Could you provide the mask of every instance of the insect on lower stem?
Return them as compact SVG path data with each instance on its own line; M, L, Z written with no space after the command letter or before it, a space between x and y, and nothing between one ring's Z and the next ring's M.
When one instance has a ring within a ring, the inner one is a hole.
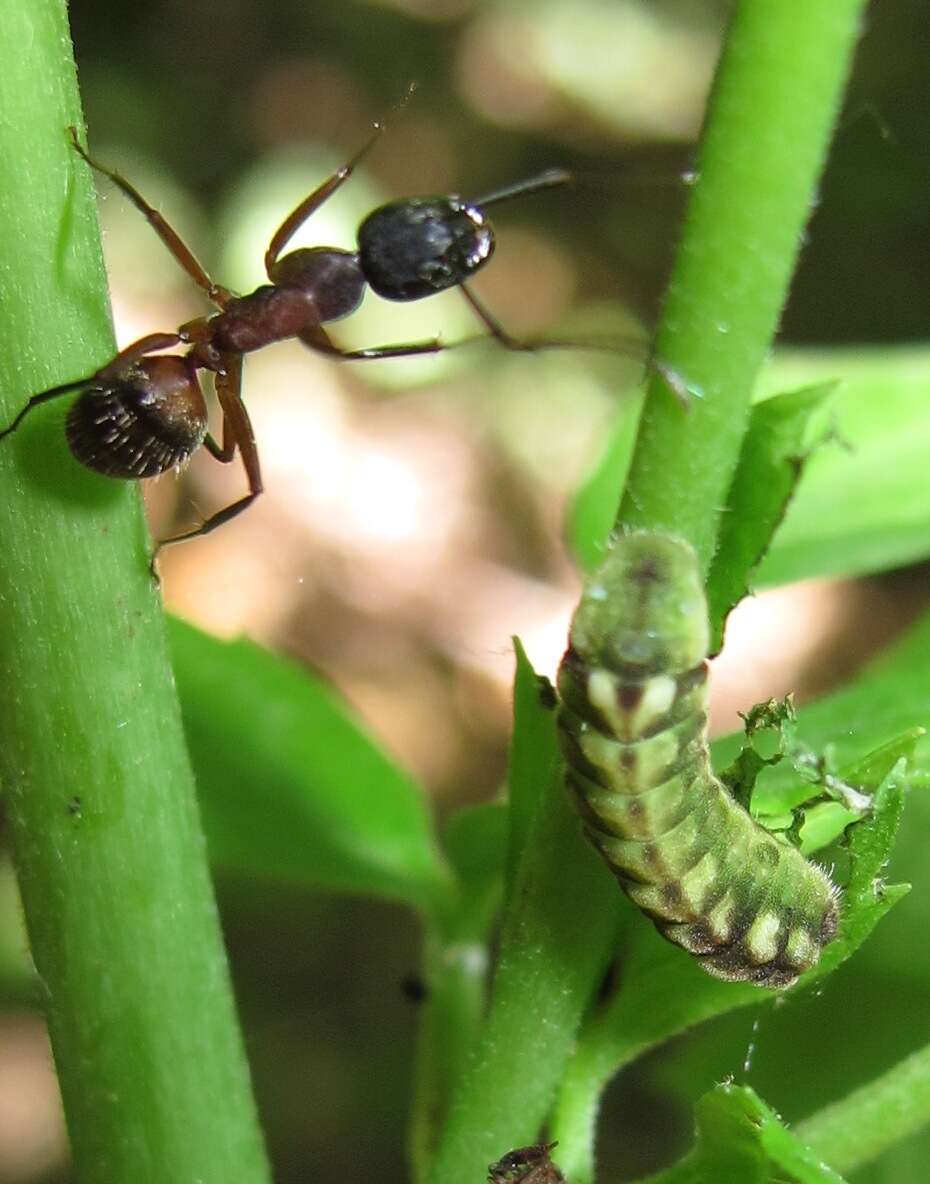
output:
M490 206L568 183L572 177L563 169L550 169L471 201L455 195L410 197L379 206L360 223L355 251L326 246L300 248L281 254L295 233L348 179L381 139L385 125L379 121L361 149L296 205L272 236L264 257L268 283L241 297L215 282L171 224L120 173L95 160L80 143L75 127L68 129L73 149L89 167L111 180L146 219L174 259L215 308L172 331L151 333L130 344L94 373L66 381L33 396L0 435L0 440L14 432L33 409L61 396L80 392L67 414L65 432L70 449L79 462L107 477L143 480L184 465L202 444L222 464L241 458L248 492L192 528L161 541L155 549L208 534L246 509L263 491L258 448L241 392L243 357L276 342L296 338L309 348L337 360L356 361L435 354L462 344L433 339L346 350L332 341L325 326L356 311L368 286L385 299L407 303L457 286L489 335L507 350L572 347L618 349L617 345L550 340L528 341L513 337L465 284L491 258L496 240L485 210ZM208 431L207 409L200 372L212 373L214 390L222 415L222 442L215 441Z

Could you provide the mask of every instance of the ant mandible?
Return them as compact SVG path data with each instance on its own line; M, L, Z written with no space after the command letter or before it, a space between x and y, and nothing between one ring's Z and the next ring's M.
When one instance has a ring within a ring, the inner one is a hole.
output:
M243 356L278 341L295 337L310 348L340 360L366 360L436 353L454 347L437 339L345 351L332 342L322 325L350 315L360 305L366 285L388 300L411 302L457 286L490 334L507 349L525 350L567 343L518 341L510 336L463 282L489 261L495 247L494 233L484 211L492 204L568 182L571 174L556 168L471 201L455 195L409 198L388 203L372 211L359 226L357 252L320 246L280 254L297 230L350 176L379 139L385 125L377 121L372 135L355 155L298 204L273 235L263 258L269 282L240 297L214 282L175 230L121 174L100 164L80 145L75 127L68 129L74 148L90 167L109 178L146 218L174 258L219 311L189 321L172 333L153 333L140 338L91 375L57 385L31 397L0 438L10 435L34 407L84 387L66 416L66 438L72 454L84 465L108 477L143 480L184 464L202 444L220 463L231 463L239 450L249 492L191 529L157 543L155 554L164 546L207 534L245 510L263 490L259 458L251 423L240 393ZM223 421L222 444L209 433L206 404L198 373L211 371ZM185 354L160 354L181 344L189 347Z

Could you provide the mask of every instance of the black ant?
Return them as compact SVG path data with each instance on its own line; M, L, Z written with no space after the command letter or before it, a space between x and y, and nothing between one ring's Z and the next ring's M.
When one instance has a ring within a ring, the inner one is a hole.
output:
M194 528L158 543L156 548L209 533L244 510L263 490L259 459L252 427L240 393L243 355L294 336L310 348L342 360L366 360L436 353L452 347L437 339L345 351L332 342L322 325L348 316L358 308L367 285L384 298L396 301L414 301L457 286L490 334L506 349L525 350L569 344L551 341L529 342L514 340L464 283L491 258L496 240L485 211L491 204L567 183L572 177L565 170L553 169L471 201L455 195L406 198L378 207L361 222L356 252L330 247L303 248L280 254L295 232L352 174L383 133L380 121L361 150L298 204L273 235L263 258L270 283L239 297L213 281L174 229L123 176L95 161L80 144L75 127L69 129L74 148L90 167L108 177L144 215L175 259L220 311L189 321L173 333L152 333L129 345L96 372L32 396L0 438L10 435L33 408L80 388L85 388L66 415L66 437L72 454L84 465L108 477L143 480L184 464L202 444L221 463L231 463L238 449L247 478L248 493ZM211 371L223 421L222 444L210 434L198 370ZM160 355L160 351L181 345L189 347L183 355Z
M488 1184L566 1184L564 1175L550 1157L550 1152L558 1145L557 1141L523 1147L512 1150L488 1167Z

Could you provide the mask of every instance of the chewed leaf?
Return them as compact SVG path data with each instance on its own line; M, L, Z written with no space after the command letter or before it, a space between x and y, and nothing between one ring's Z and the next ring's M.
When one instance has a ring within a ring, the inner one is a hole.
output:
M805 981L811 981L830 972L860 946L877 923L911 888L907 884L886 885L882 873L891 853L903 808L905 777L905 761L923 730L916 729L870 754L850 770L850 776L869 789L877 783L868 817L849 826L849 876L844 889L840 928L836 939L825 951L821 962Z
M729 612L749 591L749 581L769 546L792 497L807 458L816 441L812 426L827 399L836 390L836 382L830 382L775 396L754 406L721 523L717 546L708 577L707 586L712 633L711 656L720 650L724 622Z
M728 610L745 594L751 573L762 558L789 502L815 434L811 423L837 385L832 381L769 398L753 407L740 461L721 521L721 532L708 586L715 640L710 652L719 649L719 628ZM571 510L569 534L576 554L585 570L591 570L603 556L614 522L632 451L638 419L639 405L629 402L618 415L601 458L579 492Z
M777 1180L791 1181L795 1184L843 1184L843 1178L820 1160L819 1156L788 1130L773 1110L750 1087L723 1084L703 1096L695 1105L696 1135L694 1147L680 1163L638 1184L703 1184L731 1182L742 1184L772 1184Z

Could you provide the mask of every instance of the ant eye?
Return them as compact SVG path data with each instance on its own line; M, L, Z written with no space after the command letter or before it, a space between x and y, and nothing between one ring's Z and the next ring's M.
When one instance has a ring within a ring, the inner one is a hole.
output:
M425 197L392 202L374 211L361 224L358 235L360 264L368 283L380 296L396 301L416 300L460 284L491 258L494 247L493 231L480 208L457 197Z

